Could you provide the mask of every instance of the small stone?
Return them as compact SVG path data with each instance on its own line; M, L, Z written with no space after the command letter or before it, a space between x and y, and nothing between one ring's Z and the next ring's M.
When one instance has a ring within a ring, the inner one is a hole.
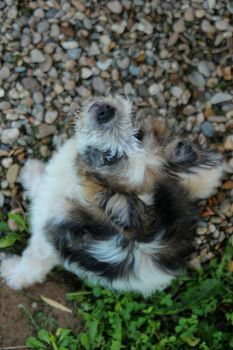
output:
M36 92L42 89L41 88L41 87L38 81L34 78L26 78L22 80L23 87L27 90L29 90L31 92Z
M5 93L4 89L0 88L0 98L4 97Z
M7 157L3 159L2 162L2 166L7 169L13 164L13 159L8 157Z
M19 129L17 128L10 128L12 129L7 129L3 130L2 135L2 143L11 144L15 142L18 138L20 134Z
M227 212L228 212L228 211L230 208L230 200L226 199L221 203L221 204L219 208L221 213L223 213L223 214Z
M215 33L215 29L210 23L208 20L204 19L201 24L202 31L205 33L213 33L211 34Z
M83 79L87 79L91 77L93 73L92 72L89 68L84 68L86 67L82 68L81 73L81 78Z
M222 186L223 189L225 190L229 190L233 189L233 181L229 180L227 181L225 181Z
M229 93L217 93L211 98L210 103L212 104L216 104L225 102L229 102L229 101L233 102L233 95L227 94Z
M56 24L52 24L50 32L50 36L54 38L57 38L60 34L60 29L58 25Z
M95 42L92 42L92 43L89 49L88 54L89 56L93 56L98 55L100 54L100 50L98 46Z
M151 85L150 85L149 89L148 89L151 96L153 96L159 94L163 91L162 86L159 84L155 83Z
M197 234L200 235L204 235L207 231L207 227L198 227L197 230Z
M39 92L35 92L33 95L33 100L34 100L36 104L40 104L43 103L44 99L43 95L42 93L38 91Z
M120 2L116 0L112 0L114 1L109 1L107 4L108 9L112 12L116 14L120 14L122 11L122 6Z
M78 47L78 45L79 47L78 42L74 41L67 41L62 43L62 47L66 50L74 49Z
M46 59L40 66L40 67L43 73L44 72L48 72L52 66L53 62L51 57L47 55L46 54Z
M174 32L178 33L182 33L185 32L186 28L185 26L185 22L182 18L180 19L174 23L173 28Z
M72 60L75 60L79 59L82 51L80 48L75 48L73 49L69 49L67 52L68 58Z
M105 61L97 61L97 62L96 64L99 69L104 71L108 69L111 65L112 63L112 59L108 59Z
M0 70L0 80L4 80L8 79L10 75L10 71L8 67L7 66L3 66Z
M39 50L37 49L33 49L31 52L30 58L31 56L31 61L35 63L41 63L45 61L46 59L45 55Z
M140 72L140 68L136 66L132 65L130 65L129 68L129 72L134 76L138 76Z
M6 178L9 184L14 184L16 182L19 172L20 168L18 164L14 164L7 170L6 177Z
M203 88L205 85L205 80L202 75L198 72L193 72L189 77L189 81L195 86L199 88Z
M47 111L45 115L45 122L49 124L55 123L54 122L56 119L58 115L58 112L56 111Z
M221 21L217 21L215 24L216 28L220 31L227 31L229 27L229 25L228 21L224 20L219 20Z
M138 88L138 90L139 96L144 97L149 97L150 95L148 88L144 85L140 85Z
M4 200L5 202L4 196L1 191L0 194L0 207L1 209L4 205Z
M43 123L39 125L37 130L36 137L38 139L42 139L48 136L53 135L56 131L56 127L53 125L48 125Z
M208 6L210 10L214 9L216 6L216 0L208 0Z
M172 34L168 40L167 44L168 46L169 47L170 47L174 46L179 38L179 34L177 33L172 33Z
M195 107L191 105L188 105L184 107L183 112L186 116L188 116L194 114L196 111Z
M208 121L204 122L201 126L201 129L204 135L210 138L214 136L215 132L213 125L209 122Z
M100 77L94 77L92 81L92 85L94 90L101 94L104 94L106 91L106 84L104 80Z
M194 20L194 9L192 7L188 7L185 12L184 15L185 20L188 22L193 22Z
M226 151L233 151L233 135L228 135L226 139L223 146Z
M42 33L46 32L49 28L49 22L47 21L41 21L37 26L37 32Z
M2 101L4 102L0 102L0 110L5 111L10 109L11 107L10 103L6 101Z
M16 6L12 6L12 3L10 8L9 6L9 10L7 14L7 17L11 19L16 19L17 17L18 12Z
M197 67L199 72L206 77L209 77L210 75L210 71L208 66L208 62L206 61L201 61L199 62Z
M182 96L183 91L180 87L176 86L175 86L171 88L171 93L174 97L179 98Z

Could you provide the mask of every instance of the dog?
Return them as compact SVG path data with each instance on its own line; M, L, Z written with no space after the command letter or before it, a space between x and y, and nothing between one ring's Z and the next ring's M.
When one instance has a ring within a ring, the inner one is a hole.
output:
M174 135L165 122L150 116L144 118L136 117L132 110L132 104L127 98L120 96L110 96L91 100L85 105L75 121L75 135L62 146L46 165L37 160L28 160L21 173L21 181L31 202L31 226L32 234L29 244L21 256L3 256L1 264L1 276L11 288L20 289L42 281L50 270L58 264L81 278L117 291L135 291L147 297L157 290L165 289L185 265L193 250L197 215L195 205L196 200L206 198L215 193L223 175L222 157L213 150L203 150L198 144Z

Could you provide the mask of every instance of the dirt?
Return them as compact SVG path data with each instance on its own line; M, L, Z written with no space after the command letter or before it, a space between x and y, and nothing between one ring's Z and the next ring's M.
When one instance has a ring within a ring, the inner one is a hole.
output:
M46 282L35 285L23 291L15 291L6 286L1 280L0 283L0 350L9 347L17 346L20 350L25 344L27 337L36 334L38 328L45 328L51 330L55 329L59 326L60 327L69 328L76 332L80 329L80 321L75 312L75 308L73 308L73 313L68 313L55 308L42 301L40 297L42 295L58 302L67 307L72 309L72 305L67 302L66 293L79 289L79 284L69 273L58 273L56 277L48 277Z

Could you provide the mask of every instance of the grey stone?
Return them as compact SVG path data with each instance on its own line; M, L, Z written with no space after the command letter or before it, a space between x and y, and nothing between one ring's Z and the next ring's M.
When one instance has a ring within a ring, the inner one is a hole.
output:
M36 92L42 89L41 88L41 87L38 81L34 78L26 78L22 80L23 87L27 90L31 91L32 92Z
M1 209L4 205L4 200L5 202L4 196L1 191L0 194L0 207Z
M116 14L120 14L122 11L122 6L120 2L116 0L111 1L107 2L107 6L110 11Z
M39 33L43 33L49 29L49 22L47 21L44 21L40 22L37 26L37 30Z
M233 95L226 93L217 93L211 98L210 102L211 104L215 104L233 101Z
M14 164L7 170L6 177L6 178L9 184L14 184L16 182L19 172L20 168L18 164Z
M45 61L46 59L45 55L39 50L37 49L33 49L31 52L31 61L34 63L41 63Z
M53 135L56 131L56 127L54 125L50 125L42 123L42 124L39 125L36 133L36 138L38 139L42 139L49 136Z
M213 125L209 122L208 121L204 122L201 126L201 129L204 135L211 138L212 137L214 136L215 132Z
M69 49L67 52L68 58L72 60L76 60L79 59L82 51L80 48L76 48L74 49Z
M8 129L4 129L2 132L2 142L8 144L13 144L18 138L20 134L19 129L17 128L10 128Z
M134 76L138 76L140 72L140 68L136 66L132 65L130 65L129 68L129 72Z
M56 111L47 111L45 115L45 122L49 124L53 124L57 117L58 116L58 112Z
M10 71L8 67L7 66L3 66L0 70L0 80L4 80L8 79L10 75Z
M199 88L203 88L205 85L205 80L202 75L198 72L197 73L196 71L191 74L190 73L189 80L194 86L195 86Z
M104 94L106 91L106 84L104 80L100 77L94 77L92 80L92 86L95 91L101 94Z

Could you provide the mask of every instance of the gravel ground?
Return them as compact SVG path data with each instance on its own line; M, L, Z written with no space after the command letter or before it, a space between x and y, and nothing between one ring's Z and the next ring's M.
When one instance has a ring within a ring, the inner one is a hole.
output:
M35 157L46 160L51 154L72 132L72 124L74 113L80 106L85 98L95 95L103 95L110 92L124 93L133 98L135 105L140 113L149 113L169 119L176 127L197 137L203 145L213 145L223 153L226 163L227 174L217 195L200 203L200 218L197 231L197 247L198 255L195 259L195 264L209 260L221 250L230 235L233 243L233 57L233 6L230 1L219 0L145 1L141 0L85 1L74 0L68 1L21 1L5 0L0 2L0 195L0 206L5 214L10 211L22 211L24 204L17 178L26 158ZM15 229L14 223L9 224Z

